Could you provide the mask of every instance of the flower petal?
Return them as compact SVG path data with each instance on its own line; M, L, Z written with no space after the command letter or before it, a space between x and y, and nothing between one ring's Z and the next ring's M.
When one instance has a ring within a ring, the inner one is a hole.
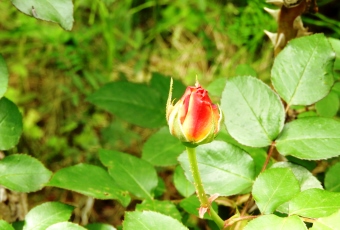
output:
M190 98L188 111L186 116L182 125L183 126L183 130L189 141L195 142L199 142L203 140L211 131L214 124L214 117L212 111L210 99L209 100L205 99L207 94L205 90L199 90L191 94Z
M212 110L214 117L215 132L214 132L215 134L219 132L220 127L220 123L222 119L222 114L220 108L216 105L212 104Z

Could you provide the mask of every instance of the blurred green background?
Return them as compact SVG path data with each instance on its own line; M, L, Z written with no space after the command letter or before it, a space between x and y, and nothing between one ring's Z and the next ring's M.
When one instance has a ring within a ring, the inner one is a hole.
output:
M109 81L124 80L135 82L147 82L154 71L181 80L185 85L194 84L196 75L202 86L206 87L215 79L235 76L244 67L253 69L259 78L268 81L273 60L273 47L262 30L276 31L276 22L263 10L263 6L276 8L262 0L243 0L237 1L203 0L74 0L74 25L72 31L65 31L56 24L37 20L21 13L7 1L0 1L1 14L0 19L0 42L1 52L5 59L10 73L10 83L6 96L18 105L24 117L24 133L18 146L9 152L28 153L41 160L52 171L81 162L99 163L97 153L100 148L113 149L139 155L145 140L156 130L146 129L132 125L92 105L85 100L88 95ZM327 36L340 38L340 2L335 0L318 0L320 13L315 15L304 15L303 20L312 32L324 32Z

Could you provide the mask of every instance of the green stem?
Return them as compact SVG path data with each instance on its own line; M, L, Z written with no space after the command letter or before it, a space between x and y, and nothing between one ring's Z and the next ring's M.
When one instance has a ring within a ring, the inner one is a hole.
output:
M206 208L207 208L210 215L213 220L217 225L220 229L223 229L224 223L224 221L222 220L211 206L209 202L203 187L202 181L199 173L197 160L196 155L196 148L186 147L190 164L190 166L192 173L194 181L194 185L200 202L201 203L201 207Z

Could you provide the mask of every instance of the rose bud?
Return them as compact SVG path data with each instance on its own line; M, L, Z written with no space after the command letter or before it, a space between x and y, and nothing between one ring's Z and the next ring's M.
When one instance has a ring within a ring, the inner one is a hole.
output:
M220 128L220 123L222 118L222 114L218 106L212 103L208 95L208 91L204 90L196 81L195 87L189 86L180 100L173 106L172 100L172 86L173 82L171 78L170 90L166 110L166 116L170 131L171 134L179 139L179 140L192 146L197 146L197 145L210 142L214 139Z

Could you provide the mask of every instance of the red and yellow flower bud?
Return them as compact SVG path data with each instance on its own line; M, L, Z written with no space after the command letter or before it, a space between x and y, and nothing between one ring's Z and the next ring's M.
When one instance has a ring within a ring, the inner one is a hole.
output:
M220 123L222 118L222 114L218 106L212 103L208 95L208 92L200 86L198 82L195 85L195 87L189 86L180 100L174 105L172 103L172 79L171 83L169 95L167 103L166 116L170 131L170 133L181 141L193 145L197 145L210 142L214 139L220 128Z

